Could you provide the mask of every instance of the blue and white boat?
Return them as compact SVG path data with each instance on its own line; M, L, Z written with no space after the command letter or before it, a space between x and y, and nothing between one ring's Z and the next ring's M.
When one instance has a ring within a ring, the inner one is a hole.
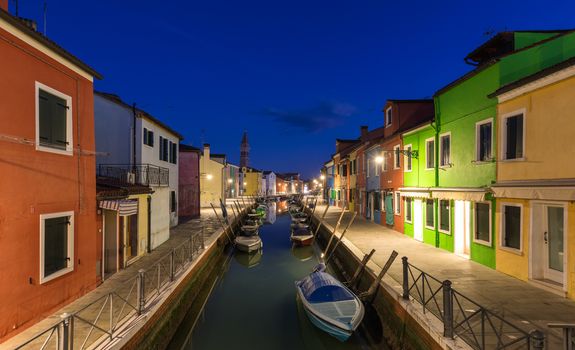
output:
M346 341L356 329L362 321L364 314L364 306L357 296L334 277L319 268L304 279L295 282L298 298L300 299L308 317L315 326L333 336L341 341Z

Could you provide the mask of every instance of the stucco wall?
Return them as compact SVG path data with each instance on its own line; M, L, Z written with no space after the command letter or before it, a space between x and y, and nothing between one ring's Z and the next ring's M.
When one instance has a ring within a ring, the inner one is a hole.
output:
M207 159L202 155L200 159L200 201L201 207L210 207L210 203L216 206L220 206L219 200L220 198L224 199L224 196L222 192L222 183L223 181L222 176L224 165L211 159ZM211 179L208 179L208 175L211 175Z
M0 255L0 301L0 342L9 334L21 331L37 320L94 288L99 280L96 269L99 259L96 246L101 244L101 235L97 230L95 180L95 157L91 155L79 155L76 149L71 156L36 150L35 146L1 140L0 145ZM0 44L2 75L0 82L0 130L5 134L28 140L36 140L36 96L35 83L39 82L72 97L71 109L73 138L71 147L95 152L94 124L93 83L78 73L5 31L5 22L0 19ZM74 211L74 257L71 263L74 270L45 283L40 284L40 214Z
M170 187L155 187L152 195L151 204L151 249L155 248L164 242L169 238L170 226Z
M199 158L200 156L198 152L184 152L180 151L179 155L179 186L178 199L179 197L178 212L179 216L198 216L200 208L199 177Z
M403 147L411 145L413 151L418 151L418 158L412 158L412 171L408 172L403 172L404 179L403 182L403 186L408 187L433 187L435 184L435 174L434 170L427 170L425 164L426 160L425 156L426 152L425 147L425 140L434 137L434 130L430 125L418 131L403 136Z

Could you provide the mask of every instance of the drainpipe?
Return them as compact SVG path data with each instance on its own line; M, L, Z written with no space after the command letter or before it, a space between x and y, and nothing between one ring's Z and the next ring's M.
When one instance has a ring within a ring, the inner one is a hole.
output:
M435 177L434 182L434 187L439 187L439 147L440 149L439 140L439 135L440 131L441 119L439 104L439 100L437 96L435 96L434 99L435 121L431 124L435 131L434 140L435 138L435 146L434 153L435 151L434 164L434 173ZM434 212L435 232L435 245L438 249L439 245L439 202L433 204L435 208ZM436 201L434 198L434 202Z
M147 200L148 213L147 230L147 253L151 253L151 214L152 210L151 203L151 195L148 195Z
M132 106L133 119L132 138L132 146L133 144L132 151L132 163L133 169L135 172L136 162L136 117L137 113L136 112L136 103L134 102Z

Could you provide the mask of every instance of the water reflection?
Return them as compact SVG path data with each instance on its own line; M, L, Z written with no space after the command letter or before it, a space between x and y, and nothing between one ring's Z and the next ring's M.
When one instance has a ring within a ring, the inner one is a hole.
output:
M292 255L299 260L303 262L304 261L311 260L314 255L314 247L312 246L299 246L293 245L291 249Z
M265 222L270 224L274 224L276 220L276 215L277 205L275 202L271 202L267 204L266 215L266 220Z
M237 262L241 265L246 266L244 267L251 268L256 266L260 263L263 254L261 249L256 252L254 253L248 253L237 251L235 252L234 257Z

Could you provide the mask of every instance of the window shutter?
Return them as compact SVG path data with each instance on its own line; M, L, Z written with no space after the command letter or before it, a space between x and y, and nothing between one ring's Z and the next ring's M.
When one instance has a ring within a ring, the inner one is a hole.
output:
M148 131L148 142L150 143L148 143L152 148L154 145L154 132L152 131Z
M148 131L145 127L143 130L143 143L147 145L148 143Z
M52 131L51 127L52 123L52 113L48 94L40 89L39 94L39 139L41 144L50 144L52 140Z
M162 160L163 156L163 138L161 135L159 138L159 159Z

